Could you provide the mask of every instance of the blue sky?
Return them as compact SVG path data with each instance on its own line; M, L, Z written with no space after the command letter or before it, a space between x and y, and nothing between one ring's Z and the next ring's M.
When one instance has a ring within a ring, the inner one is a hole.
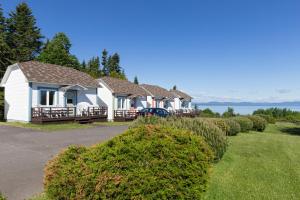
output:
M91 0L87 1L73 0L31 0L26 0L37 19L38 26L42 29L43 35L50 39L56 32L65 32L70 38L72 42L72 51L81 61L100 54L105 47L109 52L118 52L121 56L121 63L131 81L136 74L140 82L160 85L166 88L170 88L175 84L180 89L192 94L196 101L264 101L272 102L300 100L300 1L296 0L165 0ZM21 0L2 0L1 4L6 14L16 6Z

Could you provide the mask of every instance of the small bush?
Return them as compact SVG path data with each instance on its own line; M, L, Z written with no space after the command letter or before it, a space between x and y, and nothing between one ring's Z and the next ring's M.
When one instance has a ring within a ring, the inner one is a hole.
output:
M239 116L240 117L236 117L230 118L235 121L240 125L241 131L242 132L250 132L248 131L252 130L253 126L253 122L249 119L247 117Z
M219 128L227 135L229 131L230 128L226 122L226 120L222 118L206 118L205 120L209 121L216 125Z
M270 115L262 114L257 114L257 116L264 118L267 122L271 124L275 124L276 122L275 118Z
M184 118L186 117L180 118L177 117L161 118L153 116L151 117L142 117L138 119L133 123L131 127L136 127L142 125L149 124L153 124L166 126L170 126L175 128L189 130L198 135L202 136L207 143L212 149L215 154L215 159L217 160L221 159L226 150L227 146L227 139L225 133L212 122L204 118Z
M6 198L0 191L0 200L6 200Z
M253 123L253 130L263 132L265 130L267 123L267 121L263 118L256 115L252 115L254 116L248 116L248 117Z
M230 119L227 119L225 120L229 128L229 131L227 133L228 136L234 136L238 134L240 131L241 133L241 127L239 123L234 120Z
M51 199L85 199L89 200L94 199L201 199L206 190L213 154L209 147L205 142L202 137L197 136L188 131L180 130L172 128L149 125L130 129L125 133L105 143L88 148L80 147L71 147L61 153L47 164L45 170L44 185L47 196Z

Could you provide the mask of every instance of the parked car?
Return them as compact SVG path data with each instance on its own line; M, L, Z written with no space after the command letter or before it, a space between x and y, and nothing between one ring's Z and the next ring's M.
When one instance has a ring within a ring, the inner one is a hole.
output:
M161 117L166 117L170 115L170 114L166 109L160 108L145 108L141 110L138 113L139 116L151 116L153 115Z

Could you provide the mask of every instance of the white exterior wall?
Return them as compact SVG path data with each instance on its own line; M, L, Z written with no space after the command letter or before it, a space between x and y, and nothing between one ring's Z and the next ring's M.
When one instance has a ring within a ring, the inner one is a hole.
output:
M77 106L80 107L97 106L97 89L95 88L88 88L88 90L77 91Z
M174 109L176 110L181 109L181 102L179 98L174 98Z
M5 84L5 111L4 116L7 121L18 121L29 122L31 119L31 109L29 105L30 102L29 97L30 99L31 90L30 86L21 70L17 67L15 67L11 72Z
M147 108L147 98L145 97L140 97L136 99L136 109L139 110L144 109L142 108Z
M147 104L147 108L152 108L153 106L152 107L153 101L153 100L152 96L147 96L146 99Z
M97 93L98 100L97 98L98 104L99 106L103 106L107 107L108 111L108 120L111 121L113 120L114 100L114 98L111 91L104 85L100 82L101 88L98 88L98 95Z

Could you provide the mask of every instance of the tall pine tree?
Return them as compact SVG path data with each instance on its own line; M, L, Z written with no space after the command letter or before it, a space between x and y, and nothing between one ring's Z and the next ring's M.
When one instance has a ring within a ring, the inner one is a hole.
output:
M13 61L11 50L9 46L7 44L7 33L6 29L7 29L5 16L4 18L3 13L1 6L0 4L0 78L2 78L6 70L7 66L9 66Z
M36 59L42 62L60 65L70 67L77 69L81 68L80 67L80 64L78 60L75 55L70 54L71 43L68 37L63 33L57 33L53 38L53 39L48 42L45 46L38 58Z
M101 76L100 61L99 57L97 56L98 57L94 57L90 60L89 60L87 65L88 71L90 75L97 78Z
M138 85L139 83L137 76L135 76L134 79L134 83Z
M107 55L108 57L108 53L105 48L102 52L102 63L101 61L102 67L102 71L104 76L109 76L109 72L108 61Z
M15 11L11 12L7 21L7 32L8 30L7 38L7 42L8 46L12 49L13 59L18 62L31 60L35 58L36 55L40 52L42 44L42 36L40 30L36 25L36 20L27 4L23 2L17 6Z

